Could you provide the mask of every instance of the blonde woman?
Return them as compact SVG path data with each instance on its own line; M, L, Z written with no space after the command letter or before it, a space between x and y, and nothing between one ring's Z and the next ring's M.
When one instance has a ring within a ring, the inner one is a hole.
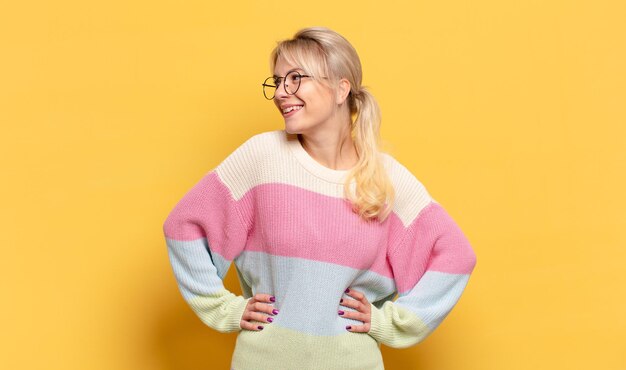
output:
M239 332L230 367L236 370L291 369L384 369L380 344L403 349L422 341L439 325L459 299L476 264L476 256L466 237L441 205L434 200L417 178L391 155L380 151L380 110L373 96L361 85L362 75L360 60L354 48L344 37L324 27L301 29L292 39L281 41L271 53L271 75L263 84L264 97L273 101L284 121L284 129L254 134L198 182L176 205L163 224L171 264L183 297L206 325L221 332ZM225 289L222 280L234 261L244 296L238 296Z

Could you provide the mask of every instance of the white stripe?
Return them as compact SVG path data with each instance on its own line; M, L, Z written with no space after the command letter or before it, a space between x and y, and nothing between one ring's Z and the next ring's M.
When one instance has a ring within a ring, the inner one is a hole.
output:
M259 133L253 136L241 145L217 166L215 170L221 179L230 190L236 200L241 199L249 190L258 185L268 183L282 183L291 185L332 197L343 198L343 185L322 181L316 177L311 175L296 158L291 150L284 129ZM421 210L434 200L420 181L405 167L389 154L383 153L384 162L396 192L396 200L393 211L401 220L406 228L415 219Z

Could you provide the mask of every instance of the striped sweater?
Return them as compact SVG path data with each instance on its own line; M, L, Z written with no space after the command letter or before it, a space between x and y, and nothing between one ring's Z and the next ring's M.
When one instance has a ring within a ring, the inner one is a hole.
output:
M427 337L444 319L459 299L475 266L476 257L467 239L454 221L409 171L389 154L383 152L383 162L396 191L393 211L385 221L365 221L352 211L350 203L343 195L343 182L349 170L336 170L323 166L307 153L295 135L278 130L253 135L200 180L173 208L163 226L169 257L177 283L186 302L206 325L220 332L238 332L231 365L234 370L295 369L384 369L380 348L381 344L397 348L412 346ZM275 308L280 312L259 331L241 330L240 321L248 300L257 292L276 296ZM348 332L345 325L362 325L363 322L337 315L338 310L355 311L339 304L341 298L353 299L345 294L346 287L363 292L371 305L371 330L367 333ZM225 289L222 281L234 261L244 296L238 296Z

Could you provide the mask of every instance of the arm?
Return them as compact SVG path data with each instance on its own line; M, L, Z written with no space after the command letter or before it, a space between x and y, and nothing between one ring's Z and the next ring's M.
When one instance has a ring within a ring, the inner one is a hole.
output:
M185 300L204 323L215 330L222 332L232 332L241 330L240 321L248 300L230 292L223 286L223 280L233 259L241 253L247 239L248 229L241 216L238 203L233 197L229 189L215 170L205 175L176 205L165 221L163 227L171 265L180 290Z
M467 239L454 221L438 203L431 201L419 214L405 232L403 239L389 251L388 257L393 273L399 297L396 301L387 301L379 308L371 304L371 325L369 334L379 342L391 347L402 348L411 346L425 339L446 317L459 299L476 264L476 257Z

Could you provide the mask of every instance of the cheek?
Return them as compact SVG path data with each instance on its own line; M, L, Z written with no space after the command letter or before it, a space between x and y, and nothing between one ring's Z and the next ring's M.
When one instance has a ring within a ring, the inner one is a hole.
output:
M323 114L327 111L331 110L333 102L332 97L326 92L318 90L320 89L305 88L301 87L302 91L298 91L296 95L305 105L305 106L310 113L319 114Z

